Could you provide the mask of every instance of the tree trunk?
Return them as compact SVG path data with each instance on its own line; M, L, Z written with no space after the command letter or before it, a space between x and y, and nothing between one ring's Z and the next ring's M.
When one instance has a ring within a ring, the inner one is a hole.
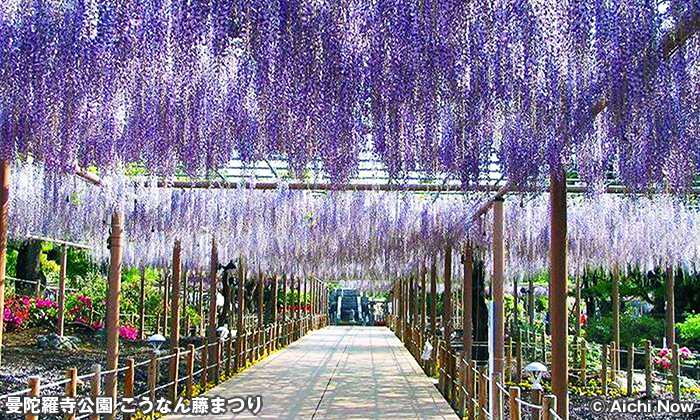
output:
M22 244L18 252L16 271L16 278L24 280L38 281L42 286L46 286L46 278L41 269L40 258L42 246L42 242L37 240L28 240ZM22 281L17 281L15 285L15 296L30 295L34 295L36 284Z

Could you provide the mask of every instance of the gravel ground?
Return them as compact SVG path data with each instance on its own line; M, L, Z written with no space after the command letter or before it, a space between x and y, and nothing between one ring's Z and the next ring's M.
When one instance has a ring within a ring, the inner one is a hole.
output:
M68 331L67 334L78 336L81 340L81 346L76 350L39 350L36 345L36 336L50 332L39 329L29 329L19 332L12 332L5 334L2 355L2 366L0 366L0 395L21 390L27 388L27 381L30 376L40 376L42 384L58 381L65 378L66 370L73 367L78 368L78 375L86 374L92 371L92 366L97 363L105 365L105 345L92 334L74 334ZM132 356L138 361L148 357L149 349L145 343L135 343L121 341L120 365L124 364L127 357ZM46 394L50 391L62 391L62 389L53 390L47 389Z

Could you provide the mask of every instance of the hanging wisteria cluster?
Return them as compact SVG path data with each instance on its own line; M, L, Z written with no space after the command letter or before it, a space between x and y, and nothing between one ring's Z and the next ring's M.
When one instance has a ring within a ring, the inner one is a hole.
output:
M608 272L638 269L649 271L670 265L681 268L689 273L697 273L700 268L700 210L688 207L678 199L663 194L653 198L601 195L593 197L582 197L571 200L568 206L568 269L571 274L582 274L585 270L602 268ZM510 201L506 209L506 224L505 231L507 270L509 278L524 277L548 270L549 236L549 202L547 196L539 196L526 202ZM489 231L486 243L492 243Z
M446 246L459 244L470 234L468 220L480 200L439 196L420 196L410 193L362 192L318 194L306 191L291 191L283 185L275 191L244 189L175 189L158 187L155 179L138 183L123 176L105 178L103 186L95 186L78 177L52 174L35 165L18 165L11 192L10 237L22 240L31 234L85 243L94 247L93 256L104 260L108 259L107 241L112 213L116 208L124 212L125 232L124 265L134 267L147 266L170 267L175 239L181 240L184 265L188 270L209 271L212 237L218 241L219 262L223 264L243 256L253 272L315 275L321 278L364 280L378 288L396 276L410 272L428 256L443 251Z
M30 155L44 162L50 171L73 171L77 165L109 169L126 162L144 163L153 175L170 175L181 165L189 174L203 174L237 157L246 162L267 158L285 157L298 175L311 160L321 161L333 182L343 182L356 173L360 151L371 151L381 158L393 178L415 169L445 173L469 187L488 167L488 160L495 151L514 186L528 182L567 161L574 152L579 172L588 182L600 181L612 165L626 185L635 189L659 187L662 181L679 190L690 183L699 163L698 48L691 25L685 25L690 40L668 36L675 26L700 12L697 0L524 0L516 1L352 0L7 0L0 3L0 159Z

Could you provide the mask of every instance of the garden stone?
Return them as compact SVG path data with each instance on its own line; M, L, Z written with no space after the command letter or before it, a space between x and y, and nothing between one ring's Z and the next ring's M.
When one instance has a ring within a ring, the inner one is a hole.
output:
M49 334L47 335L41 335L37 336L37 347L41 350L76 350L80 342L78 338L74 336L60 336L56 334Z

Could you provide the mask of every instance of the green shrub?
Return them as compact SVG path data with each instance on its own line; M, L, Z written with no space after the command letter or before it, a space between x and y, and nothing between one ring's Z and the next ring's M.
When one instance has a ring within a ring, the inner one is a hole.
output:
M631 343L637 345L641 345L644 340L651 340L656 347L661 346L665 333L664 320L646 316L638 316L628 313L621 314L620 325L620 337L622 345L626 346ZM601 318L589 319L586 329L586 337L591 341L603 344L607 344L613 341L612 332L612 316L606 316Z
M684 322L677 325L679 332L680 336L687 341L690 346L695 347L700 347L700 314L689 314Z

